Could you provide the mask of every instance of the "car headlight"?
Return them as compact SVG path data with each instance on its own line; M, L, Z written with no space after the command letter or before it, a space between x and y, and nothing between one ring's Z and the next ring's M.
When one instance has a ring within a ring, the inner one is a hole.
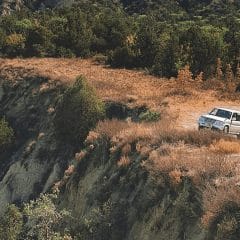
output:
M199 122L204 123L205 122L205 118L204 117L200 117L199 120Z
M223 126L224 124L224 122L220 121L218 121L218 120L214 122L214 125L219 126Z

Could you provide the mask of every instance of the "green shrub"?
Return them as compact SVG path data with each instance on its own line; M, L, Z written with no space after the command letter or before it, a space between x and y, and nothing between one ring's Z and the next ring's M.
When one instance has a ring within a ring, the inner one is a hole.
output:
M24 216L27 221L24 224L23 237L25 237L20 239L28 239L49 240L56 240L73 239L66 233L68 232L67 225L71 218L71 214L66 210L58 210L56 202L59 196L56 194L41 194L40 197L35 200L33 200L28 203L24 205L23 212Z
M125 46L123 47L119 47L114 50L115 51L110 51L108 55L108 61L112 67L128 67L126 68L136 67L137 65L137 57L136 53L129 47Z
M74 144L78 143L82 143L85 139L90 129L94 128L96 124L99 120L103 119L105 115L105 110L104 105L101 100L98 99L93 88L89 86L85 78L80 76L72 87L69 87L65 92L61 98L57 107L56 115L54 120L55 128L57 133L61 138L70 142Z
M4 119L0 119L0 150L4 148L10 144L11 144L11 143L13 139L14 133L13 134L13 129L10 127L9 126L5 119L3 118Z
M6 210L5 214L0 219L0 239L10 240L14 240L18 239L18 237L22 229L23 223L23 218L22 214L19 210L15 205L9 205Z
M141 121L152 122L160 120L160 113L148 110L148 111L145 112L140 114L139 116L139 120Z

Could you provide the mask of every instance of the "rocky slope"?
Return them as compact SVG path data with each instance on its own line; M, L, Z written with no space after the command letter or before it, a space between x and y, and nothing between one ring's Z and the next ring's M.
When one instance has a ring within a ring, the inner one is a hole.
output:
M240 233L240 209L238 203L238 197L232 197L232 189L236 195L237 190L231 187L229 191L229 181L234 188L236 179L238 190L239 182L237 169L228 162L234 163L233 155L216 154L210 149L223 137L216 133L184 132L169 129L169 122L165 125L162 119L158 125L146 123L139 124L128 121L108 120L100 123L101 128L90 133L85 144L75 148L66 141L62 142L56 137L53 122L57 101L65 89L65 84L38 74L34 70L6 65L1 67L0 76L0 117L5 116L15 133L15 141L13 146L5 152L0 152L0 214L5 208L6 204L15 203L19 206L54 188L59 190L59 208L66 208L71 211L74 218L72 225L75 233L79 233L79 239L90 240L131 240L135 239L150 240L168 239L172 240L239 239ZM215 191L225 182L227 187L222 195L226 196L223 203L219 202L219 195L210 195L208 203L213 202L213 206L218 207L208 230L202 226L203 216L212 217L204 208L203 193L200 187L203 178L214 186ZM147 110L142 108L131 109L122 104L111 103L107 105L107 114L109 118L117 118L125 119L130 116L133 120L137 120L140 113ZM239 152L239 143L225 138L225 143L236 144L236 152ZM225 203L236 198L236 203L230 204L224 209Z
M113 154L110 153L110 143L105 138L94 142L94 149L90 148L85 157L80 161L71 177L61 191L61 207L65 207L72 210L75 217L79 219L77 227L80 231L83 239L113 239L120 240L124 239L129 240L137 239L148 240L163 240L167 239L176 240L182 239L201 240L206 239L206 232L200 227L201 205L201 199L198 193L189 180L185 180L176 188L171 185L166 175L154 171L150 172L141 165L145 158L134 151L131 152L131 164L120 167L117 163L121 153L117 151Z
M54 113L54 107L57 98L64 89L55 83L50 82L45 78L32 75L19 68L17 73L21 72L25 79L15 75L11 69L5 69L1 71L0 82L0 116L5 116L8 121L14 130L15 134L15 143L11 150L0 155L1 160L0 165L1 170L0 175L0 209L3 210L3 206L11 202L16 203L23 202L49 189L52 184L61 177L67 164L73 154L71 146L68 146L64 143L58 143L55 137L52 124L52 120Z
M199 226L201 211L200 199L197 191L187 179L175 189L163 174L145 169L142 165L145 158L133 149L131 153L131 165L124 167L119 167L117 162L121 154L118 150L115 154L110 153L111 142L107 139L101 138L85 146L86 154L77 165L74 157L76 150L71 145L58 141L55 136L52 122L54 115L54 110L58 97L64 90L64 86L56 81L52 81L21 68L16 70L6 66L0 73L0 116L5 116L15 132L15 143L10 150L0 155L0 206L1 212L8 203L15 203L19 205L40 195L40 193L48 191L55 183L60 183L60 206L71 210L77 220L74 225L85 239L173 239L204 239L205 233ZM131 111L120 104L112 106L111 102L107 110L109 117L116 117L116 113L123 118L130 116L134 118L143 110ZM66 170L72 163L76 165L75 171L66 176Z

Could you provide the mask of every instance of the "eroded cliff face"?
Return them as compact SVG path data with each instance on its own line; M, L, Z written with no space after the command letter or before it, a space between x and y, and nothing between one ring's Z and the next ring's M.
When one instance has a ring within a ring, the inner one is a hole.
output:
M201 214L201 198L198 192L193 186L190 180L186 179L176 187L170 184L167 176L157 171L146 169L143 165L145 158L134 150L131 152L130 161L131 163L125 166L119 166L117 163L121 155L121 149L112 154L110 149L111 145L107 139L101 138L86 148L86 155L79 162L74 172L70 178L61 189L60 207L71 209L73 214L78 220L78 224L76 228L81 232L82 239L121 239L164 240L168 239L175 240L184 239L201 240L205 239L206 234L200 224Z
M0 211L2 211L7 203L22 203L32 198L39 196L40 193L48 190L58 179L62 177L64 170L73 155L73 150L71 146L64 143L59 142L54 135L54 129L52 121L54 116L55 106L58 97L65 88L56 82L52 82L45 78L30 74L19 68L16 75L12 69L2 69L0 77L0 117L4 116L14 130L15 134L15 138L13 146L6 152L0 154Z
M80 162L74 160L75 152L81 150L80 145L76 150L69 144L59 141L55 135L53 120L58 97L63 93L65 87L57 81L52 81L20 68L15 70L10 67L0 70L0 117L5 116L15 133L15 141L11 149L0 155L0 211L4 211L4 206L9 203L21 204L39 196L39 194L49 191L55 183L60 181L64 183L60 190L60 197L59 201L60 207L70 209L76 220L73 224L84 239L141 239L145 240L152 239L204 239L205 233L199 226L201 213L201 200L199 194L187 178L176 188L172 187L164 174L147 169L143 166L144 156L140 155L133 145L130 156L131 164L121 167L117 163L121 155L121 149L111 154L111 144L109 139L102 137L84 147L86 154ZM137 120L139 114L147 109L141 108L132 110L112 102L107 104L107 115L111 118L117 117L124 119L130 116L133 120ZM76 167L70 178L64 178L64 171L73 163Z

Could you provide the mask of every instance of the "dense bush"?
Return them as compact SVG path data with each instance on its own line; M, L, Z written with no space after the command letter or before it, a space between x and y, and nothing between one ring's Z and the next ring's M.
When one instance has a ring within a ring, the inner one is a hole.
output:
M0 151L3 150L4 150L4 148L11 144L11 143L13 139L14 133L12 128L10 127L9 126L5 119L3 118L4 119L0 119Z
M21 240L26 239L49 240L70 240L72 239L68 232L70 224L69 224L71 217L70 213L66 210L58 210L56 202L58 196L55 194L41 194L40 197L24 205L23 209L19 209L14 205L8 205L4 214L0 218L0 240Z
M94 91L92 87L89 85L84 77L80 77L76 80L75 84L67 89L59 101L57 108L56 115L54 121L56 131L59 136L64 139L72 143L82 143L85 139L90 129L95 127L96 124L99 120L104 118L105 112L104 104L99 100Z
M0 239L11 240L17 240L21 232L23 223L23 216L19 209L14 205L9 205L6 209L5 215L0 217Z
M147 112L141 113L139 117L140 121L153 122L160 120L160 113L148 110Z

